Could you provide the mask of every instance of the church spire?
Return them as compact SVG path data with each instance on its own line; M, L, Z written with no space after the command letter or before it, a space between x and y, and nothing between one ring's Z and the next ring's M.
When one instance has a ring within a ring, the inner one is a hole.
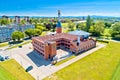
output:
M58 11L58 22L56 27L56 31L57 33L61 33L62 32L62 28L60 20L60 16L61 14L59 9Z
M61 16L60 10L58 10L58 21L60 21L60 14Z

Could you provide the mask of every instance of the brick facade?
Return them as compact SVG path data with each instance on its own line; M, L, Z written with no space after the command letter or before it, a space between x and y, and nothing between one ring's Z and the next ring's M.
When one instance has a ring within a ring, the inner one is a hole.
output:
M63 28L59 27L57 28L56 29L57 34L58 33L62 33L62 29Z
M94 40L90 38L91 39L84 39L80 38L80 42L81 41L78 46L77 40L77 36L69 34L63 33L59 33L52 35L48 35L41 37L34 37L32 38L32 42L34 50L38 52L39 54L43 55L43 56L46 60L49 59L50 59L57 54L56 53L57 48L59 48L63 47L68 49L72 52L76 54L77 54L84 51L88 50L96 46L96 41L94 41Z

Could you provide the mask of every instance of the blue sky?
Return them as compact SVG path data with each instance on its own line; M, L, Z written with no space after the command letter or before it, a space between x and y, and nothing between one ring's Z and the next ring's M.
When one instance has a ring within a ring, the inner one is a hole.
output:
M24 15L33 16L57 16L57 11L58 9L61 10L62 14L62 16L80 16L93 15L110 16L120 16L120 1L118 0L0 0L0 15L13 15L11 16L17 15L26 16Z

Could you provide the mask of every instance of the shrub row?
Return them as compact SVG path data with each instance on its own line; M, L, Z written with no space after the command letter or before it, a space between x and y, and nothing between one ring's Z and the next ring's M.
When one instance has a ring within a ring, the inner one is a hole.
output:
M98 42L108 43L110 42L105 40L99 39L97 39Z

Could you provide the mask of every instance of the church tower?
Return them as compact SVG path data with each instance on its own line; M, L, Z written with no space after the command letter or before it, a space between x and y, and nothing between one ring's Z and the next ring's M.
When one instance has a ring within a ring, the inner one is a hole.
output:
M60 10L58 10L58 22L56 28L56 33L61 33L62 32L62 28L60 20L60 13L61 15Z

